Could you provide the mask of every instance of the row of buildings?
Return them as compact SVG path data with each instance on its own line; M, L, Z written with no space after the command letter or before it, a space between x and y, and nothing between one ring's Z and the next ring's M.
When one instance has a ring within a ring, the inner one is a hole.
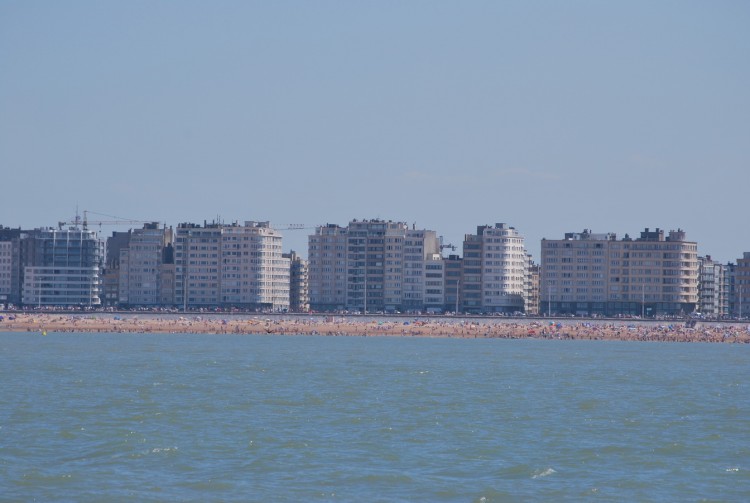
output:
M282 234L267 222L180 224L175 228L149 223L138 229L114 233L104 241L84 225L26 230L0 227L0 303L31 307L50 306L205 309L221 308L264 311L447 312L515 314L636 315L649 317L700 313L713 318L741 316L750 309L750 252L734 263L721 264L698 254L697 243L688 241L684 231L643 230L639 237L618 239L614 233L568 233L561 239L542 239L540 263L535 264L525 245L524 237L509 224L483 225L464 237L461 256L443 252L457 247L444 244L436 231L416 228L405 223L375 219L320 226L308 238L308 259L282 251Z

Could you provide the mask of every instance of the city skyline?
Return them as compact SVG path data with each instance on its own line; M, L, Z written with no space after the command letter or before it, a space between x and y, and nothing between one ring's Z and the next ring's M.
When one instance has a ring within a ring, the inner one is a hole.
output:
M525 236L529 252L538 260L540 241L587 229L632 236L644 228L685 229L703 254L724 263L738 259L750 246L745 215L750 174L750 61L750 5L739 1L716 4L631 2L623 4L541 2L365 4L130 3L84 2L7 2L0 5L0 180L0 224L12 227L52 226L73 216L77 207L130 219L178 224L220 217L223 221L268 220L273 226L343 224L354 218L402 221L436 231L456 246L479 225L507 222ZM307 231L284 231L284 248L306 253Z
M249 221L268 222L270 227L281 234L284 253L293 251L304 259L308 259L308 238L315 233L316 228L331 225L345 226L354 221L376 221L404 223L407 227L435 231L438 237L442 237L445 250L442 255L446 257L451 254L463 256L462 245L465 237L472 234L478 227L487 225L491 226L497 223L507 224L525 238L525 247L534 262L539 264L542 240L561 240L566 234L585 232L596 234L611 234L620 240L627 236L635 240L643 230L682 231L688 234L689 240L697 243L699 256L709 257L716 262L726 264L742 259L747 250L740 250L734 255L725 260L710 251L710 246L694 239L692 231L679 226L655 227L642 226L638 229L632 229L621 233L606 229L572 228L553 235L546 235L537 242L530 241L526 232L509 222L486 222L467 227L465 232L460 238L453 241L447 239L440 229L418 225L416 221L412 222L402 219L364 218L352 218L315 225L300 224L280 225L268 220L242 218L229 221L218 216L211 219L205 218L199 221L188 221L184 219L175 222L153 221L159 225L176 229L181 224L197 225L210 224L229 225L233 223L242 224ZM113 222L122 217L113 216L91 212L95 216L111 219L107 220L88 217L88 224L83 212L79 212L70 219L58 220L56 224L38 224L26 227L0 220L0 227L26 230L52 228L86 228L97 233L99 239L105 240L115 233L138 229L152 221L135 222L135 220L122 219L123 225L100 224L101 221Z

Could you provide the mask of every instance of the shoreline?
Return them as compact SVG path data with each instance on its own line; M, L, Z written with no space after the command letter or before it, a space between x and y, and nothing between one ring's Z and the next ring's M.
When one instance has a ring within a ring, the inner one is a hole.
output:
M627 321L563 320L524 320L440 318L416 318L409 320L387 318L379 319L355 319L343 316L313 317L297 316L293 317L263 316L241 317L157 315L129 315L97 314L75 315L63 313L8 314L0 324L0 332L57 333L161 333L311 335L336 336L389 336L408 337L475 338L590 340L734 343L750 343L750 325L737 323L713 322L698 322L695 327L686 327L684 322L668 322L631 320Z

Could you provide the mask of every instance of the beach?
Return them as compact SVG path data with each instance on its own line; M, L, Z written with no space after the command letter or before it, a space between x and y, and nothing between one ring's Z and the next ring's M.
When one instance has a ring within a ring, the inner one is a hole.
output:
M0 332L60 333L64 332L107 333L180 333L354 336L442 337L455 338L499 338L512 339L529 338L552 339L737 343L750 343L750 331L747 324L710 321L700 321L690 327L683 321L584 320L576 319L517 319L432 317L418 318L363 318L348 316L252 316L124 314L118 315L108 313L80 314L35 312L5 314L0 325Z

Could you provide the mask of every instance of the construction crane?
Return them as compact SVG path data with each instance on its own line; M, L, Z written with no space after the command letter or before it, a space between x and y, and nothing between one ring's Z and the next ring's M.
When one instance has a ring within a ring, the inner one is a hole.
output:
M439 236L440 248L441 253L444 249L450 249L454 252L456 250L456 246L452 244L443 244L443 236Z
M58 222L58 225L61 230L66 225L72 225L76 227L80 227L84 230L88 230L89 224L99 225L100 227L103 225L138 225L151 223L155 223L151 221L146 221L126 219L114 216L97 213L92 211L84 210L82 219L77 211L73 221L62 221ZM100 220L90 221L88 218L88 213L108 217L115 220Z
M315 229L321 226L317 225L313 226L309 226L305 224L289 224L287 225L288 226L275 228L277 230L283 231L288 230L300 230Z

